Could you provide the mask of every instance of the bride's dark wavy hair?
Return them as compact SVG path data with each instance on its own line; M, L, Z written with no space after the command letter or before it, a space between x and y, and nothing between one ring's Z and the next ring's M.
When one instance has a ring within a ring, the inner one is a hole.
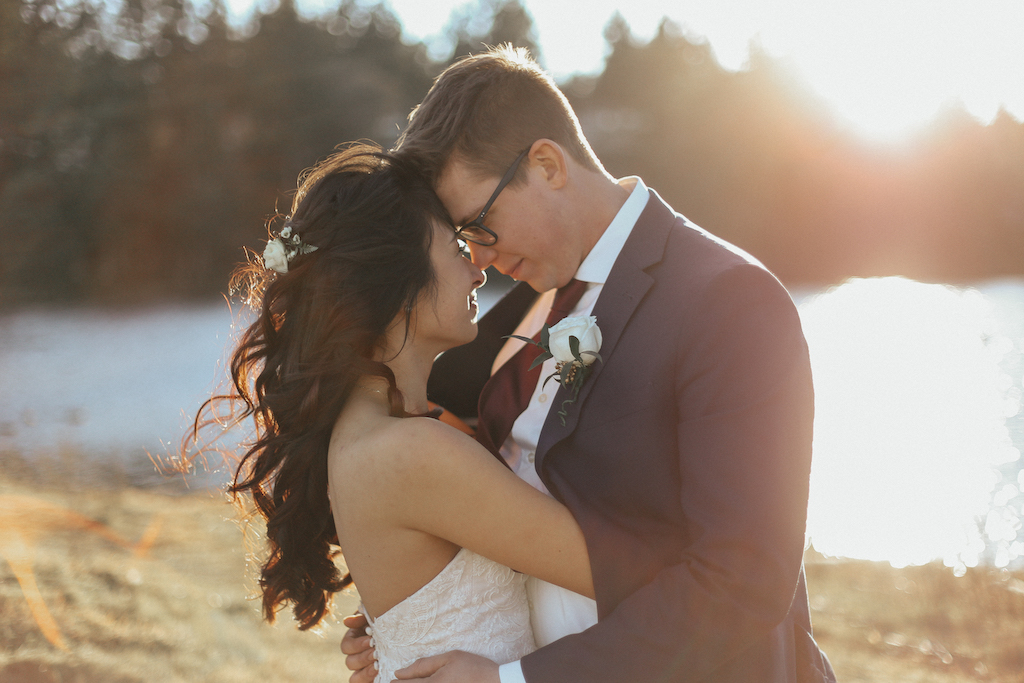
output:
M388 397L393 415L406 416L392 370L378 360L387 330L402 314L409 334L409 312L420 294L433 294L436 278L428 255L435 221L451 224L446 211L429 186L413 170L375 145L353 144L302 174L287 225L316 251L294 256L285 275L270 271L255 257L235 271L231 286L241 290L259 317L243 332L231 358L232 392L209 399L200 410L185 442L196 445L200 431L212 424L231 427L251 417L256 425L255 438L240 460L229 490L237 503L244 493L251 496L256 512L265 519L269 553L260 570L263 616L272 623L280 608L290 601L300 630L315 626L329 611L333 594L353 582L350 575L342 575L332 559L340 552L328 495L328 446L333 426L359 378L371 374L385 379L390 386ZM228 404L227 419L219 407Z

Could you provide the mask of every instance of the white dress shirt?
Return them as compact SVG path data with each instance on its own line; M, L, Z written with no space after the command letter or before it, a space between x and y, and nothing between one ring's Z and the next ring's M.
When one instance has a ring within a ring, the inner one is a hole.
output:
M633 176L618 180L618 185L631 190L630 195L578 269L575 278L589 285L569 316L590 315L617 257L649 200L649 192L640 178ZM579 632L597 623L596 601L533 577L527 577L527 592L530 602L531 620L537 645L542 647L566 635ZM558 386L554 379L542 388L543 380L554 372L555 359L548 359L541 367L540 379L528 406L515 422L509 436L501 448L501 454L518 476L539 490L550 495L534 468L535 454L541 431ZM541 295L513 333L530 339L544 325L554 299L555 289ZM520 663L516 661L499 666L500 683L525 683ZM491 374L514 355L526 343L510 338L496 357Z

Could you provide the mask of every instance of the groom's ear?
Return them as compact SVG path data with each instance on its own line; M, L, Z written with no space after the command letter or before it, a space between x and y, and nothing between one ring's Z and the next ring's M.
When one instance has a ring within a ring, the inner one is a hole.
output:
M567 163L567 157L562 147L557 143L549 139L539 139L531 146L528 158L530 162L531 170L535 169L540 173L543 180L551 189L560 189L565 186L568 180L569 170Z

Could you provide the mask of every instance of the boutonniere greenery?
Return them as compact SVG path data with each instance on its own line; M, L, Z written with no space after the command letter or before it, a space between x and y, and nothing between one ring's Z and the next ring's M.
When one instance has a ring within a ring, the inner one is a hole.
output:
M575 402L580 390L591 371L593 362L602 360L599 354L602 343L602 335L595 316L572 316L563 319L551 327L546 325L541 329L539 341L516 335L511 336L539 347L542 351L530 366L531 370L551 358L556 359L555 372L545 378L542 387L550 380L557 377L560 384L571 391L571 396L562 402L558 415L564 427L567 414L566 406Z

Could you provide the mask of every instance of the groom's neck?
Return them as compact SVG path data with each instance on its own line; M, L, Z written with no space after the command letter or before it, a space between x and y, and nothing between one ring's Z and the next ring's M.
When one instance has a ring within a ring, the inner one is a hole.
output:
M630 195L630 191L619 185L615 179L605 173L594 172L577 169L571 200L573 205L571 211L577 216L576 225L581 234L583 251L580 261L585 259L604 233Z

